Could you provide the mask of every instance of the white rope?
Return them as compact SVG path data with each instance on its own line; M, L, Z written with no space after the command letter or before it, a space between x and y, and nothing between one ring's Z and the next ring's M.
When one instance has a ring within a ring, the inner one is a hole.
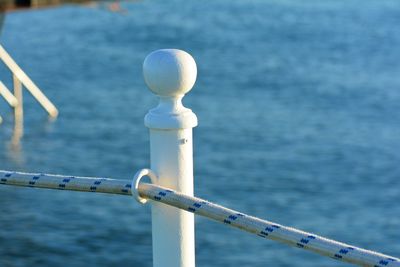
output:
M141 183L138 186L138 192L141 197L164 203L223 223L230 226L255 234L261 237L275 240L296 247L315 252L322 255L338 260L362 266L381 267L400 266L400 259L390 256L356 247L312 234L247 215L218 205L199 198L188 196L153 184ZM132 185L123 180L119 180L103 178L91 178L41 174L31 174L15 172L0 171L0 184L69 190L95 192L109 193L127 195L133 194L131 191Z
M40 173L38 174L4 171L0 170L0 184L43 188L65 190L80 191L104 193L128 195L131 195L131 181L104 178L94 178L70 176L54 175Z
M394 257L363 249L315 235L315 234L305 232L247 215L201 199L181 194L172 190L151 184L141 183L139 186L139 192L140 196L167 204L209 218L262 237L274 240L296 247L312 251L325 256L338 260L362 266L381 267L396 266L400 266L400 259Z

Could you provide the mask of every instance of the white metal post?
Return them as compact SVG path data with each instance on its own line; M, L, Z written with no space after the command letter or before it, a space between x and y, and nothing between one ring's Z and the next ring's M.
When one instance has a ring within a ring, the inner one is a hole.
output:
M145 118L145 124L150 130L151 169L155 172L158 178L156 183L189 195L193 195L193 157L192 128L197 125L197 117L191 110L184 107L181 101L185 93L189 92L195 83L197 72L196 62L187 52L175 49L164 49L155 51L146 57L143 66L143 72L146 84L152 92L159 96L160 100L159 105L148 113ZM188 212L153 202L152 207L153 267L195 267L194 215Z
M20 118L22 119L23 117L23 99L22 84L18 78L14 75L13 76L13 80L14 94L16 101L17 99L17 104L14 108L15 118L16 120Z
M20 139L23 135L23 90L21 81L20 81L16 75L13 75L14 93L14 95L17 101L17 105L14 108L14 132L12 142L13 145L18 144Z

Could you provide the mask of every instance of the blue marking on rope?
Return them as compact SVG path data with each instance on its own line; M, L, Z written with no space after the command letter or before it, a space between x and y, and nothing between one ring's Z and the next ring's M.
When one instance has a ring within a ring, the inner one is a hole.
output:
M245 215L240 213L237 213L236 215L241 217L245 217Z
M348 250L344 249L342 249L338 252L342 254L347 254L348 252Z
M127 193L130 191L126 188L131 188L131 184L126 184L125 187L125 189L121 189L121 192L126 193Z
M201 204L197 203L194 203L193 206L199 208L201 207Z
M90 189L92 191L96 191L97 189L97 187L95 186L91 186Z
M159 192L158 195L165 196L166 196L166 193L164 192Z
M347 247L347 249L351 250L355 250L354 249L353 247Z
M6 177L11 177L12 173L7 173L3 176Z
M65 188L66 185L64 184L59 184L58 186L61 188Z
M29 185L34 185L35 183L35 181L29 181Z
M297 246L301 248L304 248L304 245L299 243L296 243Z
M0 182L1 181L3 183L7 182L7 179L5 178L1 178Z
M33 178L33 180L37 180L41 177L37 176L33 176L32 180Z
M274 229L270 227L266 227L265 230L269 232L273 232L274 230Z
M227 219L224 219L224 223L231 224L232 223L231 220L233 221L237 219L238 217L234 215L229 215Z
M193 207L188 207L188 211L195 212L197 210L193 208L191 208Z
M66 183L70 182L70 179L68 178L65 179L64 178L62 182Z
M100 185L101 183L101 181L96 181L95 180L94 185Z
M307 238L312 239L316 239L316 237L311 235L310 235L308 236L307 237Z
M228 218L232 220L236 220L237 218L237 216L232 215L231 214Z
M277 225L272 225L273 228L279 229L281 227Z
M262 231L259 233L265 236L268 236L269 234L267 232Z
M385 265L386 266L389 262L385 260L381 260L380 259L379 264Z
M299 241L304 244L308 244L309 242L309 240L304 238L303 238Z
M342 256L341 255L335 254L334 256L335 258L342 259Z
M161 197L155 196L154 195L154 199L155 199L159 201L161 200Z
M168 189L164 190L169 193L173 193L174 191Z

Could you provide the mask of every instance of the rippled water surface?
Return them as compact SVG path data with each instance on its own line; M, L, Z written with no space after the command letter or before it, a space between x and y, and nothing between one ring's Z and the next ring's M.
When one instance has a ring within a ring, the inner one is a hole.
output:
M13 133L13 115L4 101L0 101L0 113L5 121L0 127L0 169L131 179L137 169L149 166L148 130L143 126L143 117L158 101L145 87L140 66L148 53L159 48L181 48L192 54L198 65L198 80L193 90L183 101L199 116L199 126L194 130L195 170L195 190L197 195L250 214L356 245L400 256L400 74L400 4L396 1L272 1L146 1L122 4L126 14L110 13L106 7L94 8L74 6L11 13L6 16L1 42L16 60L55 103L61 112L56 122L48 122L45 114L29 95L25 94L25 133L19 148L11 145ZM140 206L129 197L0 186L0 266L152 266L150 208ZM256 237L201 218L196 218L196 261L199 266L347 266L341 263ZM11 85L10 73L0 65L0 79Z

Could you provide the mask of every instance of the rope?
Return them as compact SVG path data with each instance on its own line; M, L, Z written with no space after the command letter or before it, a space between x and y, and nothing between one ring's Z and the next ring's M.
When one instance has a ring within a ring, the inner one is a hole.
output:
M4 171L0 170L0 184L19 186L33 187L64 190L80 191L127 195L131 195L131 181L104 178L94 178L70 176L44 174L42 173L38 174Z
M188 196L172 190L152 184L140 183L138 187L139 195L144 198L150 199L156 201L169 205L224 223L225 225L234 227L259 236L263 238L275 240L286 244L292 246L307 250L341 261L363 266L378 267L383 267L400 266L400 259L335 241L310 233L305 232L247 215L218 205L199 198ZM77 177L42 174L31 174L15 172L0 171L0 184L24 186L68 190L107 193L127 195L131 195L131 183L121 180L102 178L95 178Z
M198 198L185 195L166 188L151 184L141 183L139 186L139 192L140 196L170 205L223 223L226 225L234 227L259 236L265 238L275 240L291 246L301 248L307 250L342 261L362 266L381 267L400 266L400 259L368 250L366 250L332 240L309 233L250 216Z

